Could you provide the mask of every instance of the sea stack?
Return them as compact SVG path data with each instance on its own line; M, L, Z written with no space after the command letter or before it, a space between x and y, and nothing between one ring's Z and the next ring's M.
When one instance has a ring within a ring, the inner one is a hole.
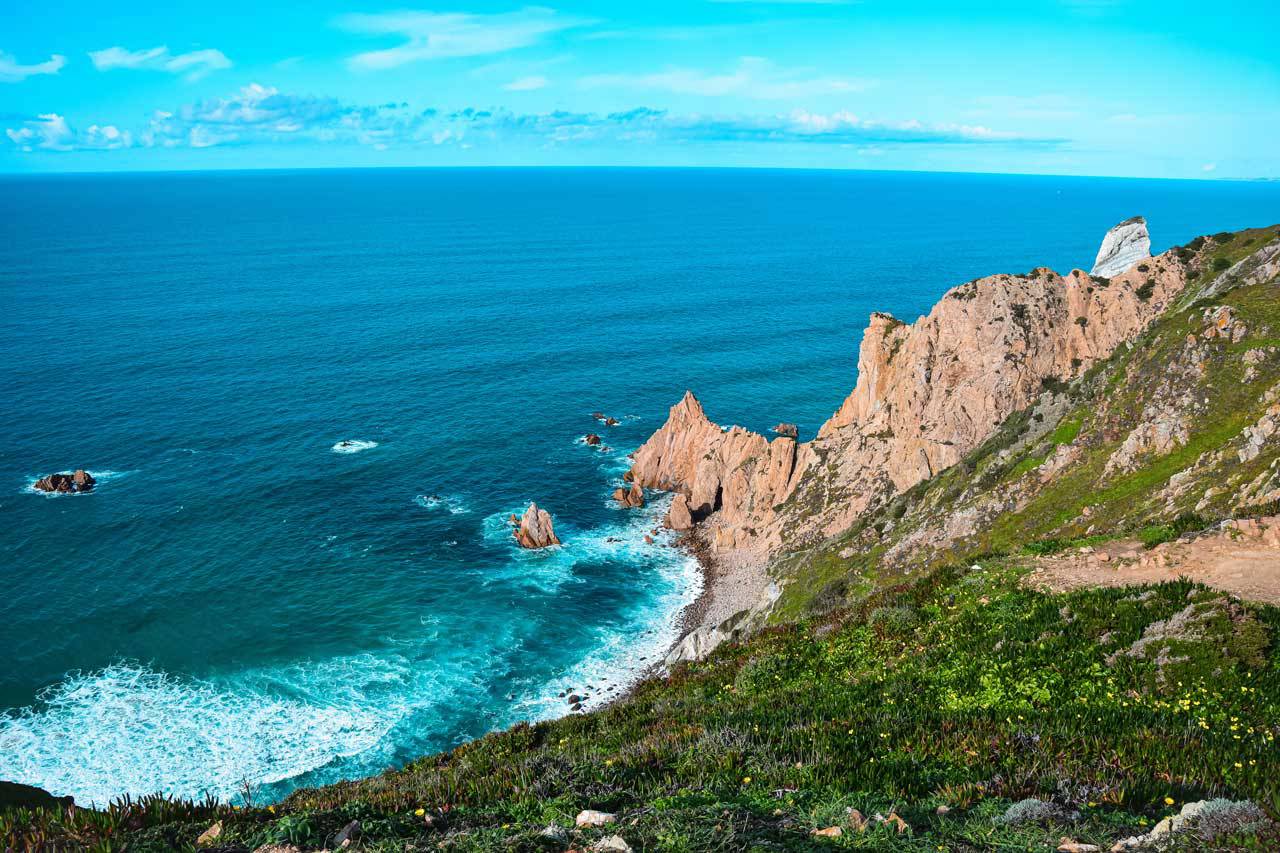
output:
M1105 236L1090 274L1101 277L1110 278L1124 272L1140 261L1151 257L1150 252L1151 244L1146 221L1143 217L1137 216L1120 223L1109 230Z
M85 469L77 469L73 474L55 473L39 479L34 485L35 490L51 493L78 493L91 491L96 484L96 480Z
M529 549L535 549L562 544L554 532L552 519L549 513L539 508L535 502L531 502L521 518L517 527L513 534L521 547Z

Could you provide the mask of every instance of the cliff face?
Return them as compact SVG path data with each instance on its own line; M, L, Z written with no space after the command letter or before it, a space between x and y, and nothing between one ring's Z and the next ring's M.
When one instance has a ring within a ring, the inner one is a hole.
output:
M800 444L790 437L768 438L738 427L725 430L709 420L690 392L673 408L665 425L636 453L631 476L642 485L685 494L693 519L708 528L710 545L719 550L748 549L767 556L784 544L837 534L873 506L952 465L990 436L1009 415L1027 406L1047 385L1071 380L1140 332L1182 292L1188 278L1182 256L1172 251L1135 265L1107 280L1076 270L1064 277L1042 267L1026 275L995 275L951 289L926 316L908 325L886 314L874 314L860 344L857 385L812 441Z

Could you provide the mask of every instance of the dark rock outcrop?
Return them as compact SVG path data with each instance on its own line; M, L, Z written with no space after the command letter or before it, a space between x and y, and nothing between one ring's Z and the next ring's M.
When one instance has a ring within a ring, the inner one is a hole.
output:
M77 469L73 474L55 473L39 479L34 485L35 490L51 493L76 493L92 491L97 482L85 469Z

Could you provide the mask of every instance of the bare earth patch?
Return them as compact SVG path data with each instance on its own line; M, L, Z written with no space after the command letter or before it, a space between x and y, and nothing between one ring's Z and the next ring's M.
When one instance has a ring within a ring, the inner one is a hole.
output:
M1124 586L1158 583L1183 577L1229 593L1242 599L1280 605L1280 515L1257 519L1243 519L1230 522L1222 528L1190 539L1164 543L1148 551L1136 540L1120 540L1035 559L1035 570L1024 581L1031 586L1055 592L1093 586Z

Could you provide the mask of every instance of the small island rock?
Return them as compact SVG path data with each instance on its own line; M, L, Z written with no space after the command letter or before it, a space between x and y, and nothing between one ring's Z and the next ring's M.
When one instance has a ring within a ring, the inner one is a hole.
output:
M96 484L96 480L85 469L77 469L73 474L59 473L49 475L38 480L34 485L35 490L51 493L75 493L91 491Z
M514 532L514 536L521 547L529 549L535 549L561 544L554 531L551 515L538 507L536 503L531 503L520 519L517 528Z
M597 446L601 444L601 438L598 434L592 433L588 433L584 438L584 443L589 446Z
M778 435L786 437L794 438L798 437L798 429L797 425L783 422L778 424L773 428L773 432Z

